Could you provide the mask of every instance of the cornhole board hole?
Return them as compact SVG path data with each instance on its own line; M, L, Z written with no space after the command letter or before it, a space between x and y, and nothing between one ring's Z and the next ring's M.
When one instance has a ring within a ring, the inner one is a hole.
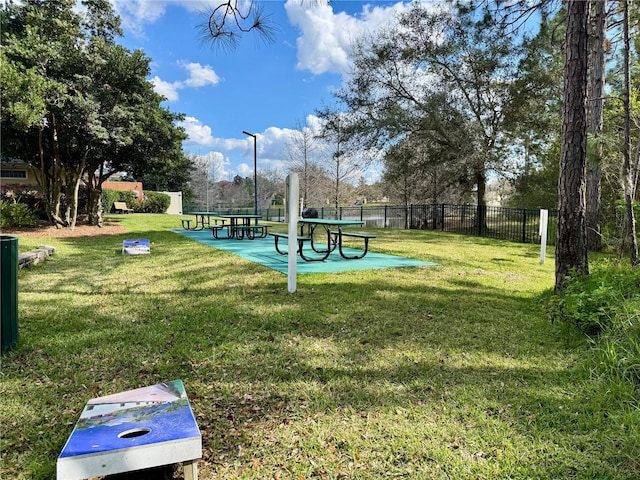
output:
M122 251L123 254L129 254L133 255L138 254L150 254L150 241L147 239L136 239L134 240L123 240L123 244Z
M145 387L89 400L57 460L57 480L79 480L181 463L183 467L185 480L197 480L197 462L202 456L202 441L201 436L181 379Z

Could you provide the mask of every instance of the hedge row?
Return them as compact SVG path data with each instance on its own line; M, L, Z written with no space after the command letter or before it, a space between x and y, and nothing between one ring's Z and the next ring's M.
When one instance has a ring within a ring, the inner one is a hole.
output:
M33 186L25 185L2 185L0 196L0 227L5 228L15 227L34 226L41 220L47 219L44 203L40 194ZM147 191L143 192L143 201L138 203L132 191L120 191L104 189L101 197L103 212L112 212L114 202L123 201L137 213L166 213L171 203L171 197L163 193ZM79 212L86 212L87 206L87 199L86 188L81 187L79 198Z

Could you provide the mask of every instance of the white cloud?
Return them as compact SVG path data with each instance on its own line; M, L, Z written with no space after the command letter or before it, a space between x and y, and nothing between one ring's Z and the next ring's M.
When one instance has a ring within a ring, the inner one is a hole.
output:
M153 77L150 82L154 85L154 91L159 94L165 97L169 101L177 101L179 97L177 90L178 86L174 83L171 83L164 81L157 76Z
M189 137L185 144L188 149L192 151L197 148L199 152L202 147L216 148L208 153L203 155L197 154L200 158L209 160L213 166L220 169L219 178L231 179L235 175L246 177L253 175L253 138L248 136L236 138L218 138L213 136L211 128L194 117L186 117L181 124L185 129ZM286 146L289 139L296 134L295 130L287 128L270 127L257 134L257 164L258 171L270 169L286 173L290 163L286 155ZM370 168L360 174L369 184L380 179L380 165L375 162ZM316 132L320 127L321 119L313 115L309 115L306 119L306 127Z
M237 138L218 138L213 136L211 128L194 117L187 117L180 124L185 130L190 138L184 144L192 150L196 147L214 147L217 151L231 154L231 158L242 158L232 173L244 176L253 174L253 152L254 147L253 138L249 136L245 136ZM295 133L293 129L274 127L270 127L262 132L256 133L258 169L272 168L285 170L287 163L285 151L285 147L288 141ZM316 116L309 115L306 122L318 124ZM309 128L314 129L314 125L308 124Z
M253 174L253 165L249 166L248 164L243 162L243 163L238 164L238 165L236 169L236 174L241 176L242 177L247 177Z
M372 7L364 5L361 14L357 17L351 16L343 12L335 13L331 5L325 1L311 6L297 0L287 0L285 6L290 22L300 29L301 33L297 40L298 56L297 68L309 70L316 75L328 72L343 74L349 70L349 55L354 41L365 33L376 30L390 23L398 10L409 8L407 4L400 2L388 7Z
M114 8L120 17L123 29L137 36L144 36L144 25L153 23L163 16L166 10L167 2L162 0L158 1L138 0L111 0Z
M154 84L154 90L158 93L166 97L168 101L177 101L179 98L178 90L188 87L195 88L202 87L208 85L215 85L219 83L220 79L213 69L208 65L203 66L199 63L187 62L177 62L189 72L189 78L183 81L167 82L156 76L150 81Z
M196 165L198 165L204 170L209 172L209 175L212 180L219 181L229 179L232 174L228 169L228 167L231 163L229 157L218 151L212 150L204 154L194 154Z
M306 125L311 131L315 135L320 135L323 125L323 120L319 117L315 115L309 114L306 118Z
M187 10L193 12L205 12L214 8L220 4L220 0L202 0L198 1L192 0L110 0L115 10L121 18L122 26L127 32L140 37L144 36L144 26L155 22L164 15L168 6L173 5L182 6Z
M290 163L286 153L286 147L288 143L297 133L297 131L289 128L269 127L262 132L257 134L257 149L258 169L273 169L282 171L286 171ZM243 145L239 146L228 143L229 146L239 150L244 158L248 160L246 168L241 169L241 172L253 173L253 140L250 136L243 140ZM314 131L319 124L319 118L313 115L308 115L305 126Z
M219 83L220 79L211 66L207 65L203 66L199 63L193 63L181 62L182 66L189 71L189 78L181 83L184 85L190 87L201 87L207 85L215 85Z
M212 146L215 144L215 140L212 135L212 131L210 127L204 124L199 120L194 117L187 116L179 125L184 128L188 136L187 144L207 146Z

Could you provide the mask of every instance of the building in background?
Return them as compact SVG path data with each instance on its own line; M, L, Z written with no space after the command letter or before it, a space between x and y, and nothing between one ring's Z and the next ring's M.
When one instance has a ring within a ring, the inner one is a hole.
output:
M105 190L128 191L132 191L137 203L141 203L143 200L143 187L141 182L117 181L105 181L102 185L102 189Z

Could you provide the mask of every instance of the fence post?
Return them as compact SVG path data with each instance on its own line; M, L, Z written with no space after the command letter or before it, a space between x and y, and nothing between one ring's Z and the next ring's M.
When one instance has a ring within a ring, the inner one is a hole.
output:
M444 231L445 229L445 203L441 204L441 231Z
M526 243L526 226L527 216L526 209L523 209L522 232L522 243Z
M432 218L432 230L435 230L437 227L437 222L436 207L437 205L436 204L432 204L431 206L430 204L430 211Z
M483 229L486 216L486 207L478 204L477 209L477 220L478 228L477 232L479 236L483 236Z
M384 207L384 219L383 228L387 228L387 210L388 206L386 204Z

